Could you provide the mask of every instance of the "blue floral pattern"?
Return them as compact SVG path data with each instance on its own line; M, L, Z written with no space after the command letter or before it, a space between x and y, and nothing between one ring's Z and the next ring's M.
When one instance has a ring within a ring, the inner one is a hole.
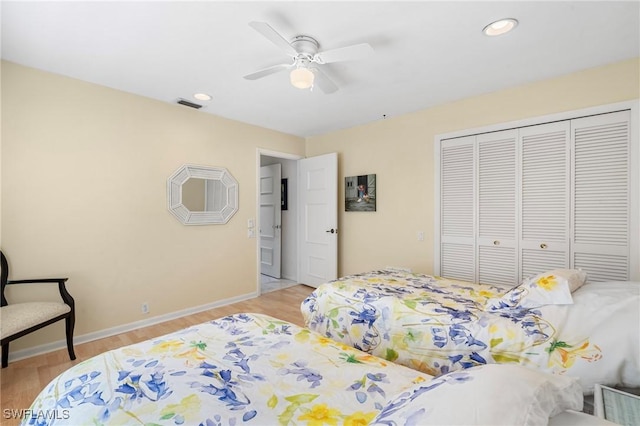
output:
M499 286L477 284L394 270L383 270L349 276L320 286L303 301L301 310L307 326L325 336L371 354L435 376L479 365L498 363L515 363L554 373L563 373L574 366L573 360L579 359L588 363L600 361L602 349L589 341L592 329L586 329L577 333L565 326L568 306L549 306L525 309L508 307L485 309L489 301L494 300L510 288ZM580 354L571 357L561 345L565 343ZM576 312L581 307L570 307ZM566 328L570 333L559 333Z
M398 366L328 339L316 333L268 316L255 314L239 314L219 319L158 338L108 352L80 363L54 379L32 403L33 416L23 420L25 425L66 424L144 424L165 425L318 424L335 422L355 425L373 419L383 407L388 395L394 395L418 383L430 380L430 376ZM63 410L69 415L54 417L40 414Z

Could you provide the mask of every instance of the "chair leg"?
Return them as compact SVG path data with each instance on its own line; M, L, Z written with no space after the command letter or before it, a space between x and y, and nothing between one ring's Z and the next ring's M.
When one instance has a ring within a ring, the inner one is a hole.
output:
M8 342L3 345L2 346L1 362L2 368L6 368L8 365L9 344Z
M74 351L73 340L73 335L75 320L75 315L73 314L65 319L66 331L66 335L67 347L69 355L71 360L75 360L76 356Z

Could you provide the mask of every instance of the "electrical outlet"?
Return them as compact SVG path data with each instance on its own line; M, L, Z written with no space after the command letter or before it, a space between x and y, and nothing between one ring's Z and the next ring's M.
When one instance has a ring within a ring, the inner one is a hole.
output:
M425 235L424 231L419 231L417 234L417 240L420 241L424 241Z
M149 312L149 304L146 302L145 301L142 305L141 310L143 314L148 314Z

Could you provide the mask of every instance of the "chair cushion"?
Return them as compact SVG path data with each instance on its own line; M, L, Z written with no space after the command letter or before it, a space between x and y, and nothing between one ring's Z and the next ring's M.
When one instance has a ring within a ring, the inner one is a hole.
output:
M63 303L55 302L30 302L28 303L21 303L11 304L0 308L0 336L2 339L13 335L31 327L71 311L71 307Z

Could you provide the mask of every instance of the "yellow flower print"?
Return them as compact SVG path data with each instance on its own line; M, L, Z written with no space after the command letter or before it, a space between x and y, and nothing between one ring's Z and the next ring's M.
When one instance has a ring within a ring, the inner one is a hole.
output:
M374 364L379 365L384 367L388 365L386 362L375 356L365 353L361 354L355 353L350 350L353 348L348 347L342 349L350 352L343 352L339 354L339 358L349 363L360 364Z
M433 367L432 367L424 362L417 359L410 359L409 362L410 363L409 367L415 370L434 376L436 376L440 374L439 370Z
M178 340L168 340L170 341L165 341L157 343L150 349L149 353L165 353L174 351L181 348L183 346L183 342Z
M483 298L493 298L497 296L497 293L492 291L482 289L484 290L478 290L478 296L482 297Z
M185 358L190 361L193 361L196 365L200 362L206 359L206 357L199 352L198 347L192 347L191 349L175 355L176 358Z
M505 327L504 324L491 324L488 329L491 339L500 339L505 341L516 340L516 331L511 327Z
M122 349L122 351L123 353L129 356L142 357L144 356L145 352L139 349L128 347L126 347Z
M200 411L200 400L196 394L183 398L179 403L167 405L160 413L163 420L166 420L172 418L179 424L178 422L184 422L185 419L194 418Z
M179 345L174 345L165 347L164 350L168 351L170 350L174 352L172 355L176 358L186 358L188 365L196 365L207 358L200 352L205 350L207 345L203 342L192 342L188 345L189 349L185 350L184 349L186 345L183 342ZM174 353L178 351L181 352Z
M304 329L299 332L295 334L295 340L299 342L305 343L308 342L308 341L310 337L310 331L306 329Z
M311 408L308 412L300 416L297 420L306 421L309 426L321 426L326 424L331 425L337 425L338 421L337 415L338 417L340 414L339 410L329 408L326 404L317 404Z
M382 366L387 366L387 363L384 361L375 356L368 354L365 353L358 356L357 357L358 360L363 363L367 363L374 364L372 363L378 364Z
M359 411L352 414L346 418L344 422L344 426L365 426L371 423L371 422L376 415L376 412L364 413Z
M550 355L549 362L549 366L555 365L567 369L571 368L578 357L589 362L595 362L602 358L602 353L600 348L596 345L591 345L587 339L580 346L570 345L563 341L553 341L547 351Z
M318 336L317 341L321 346L334 345L337 343L331 339L327 338L323 336Z
M556 278L553 274L548 276L544 276L540 277L537 281L537 285L542 288L548 291L550 291L554 289L558 283Z

